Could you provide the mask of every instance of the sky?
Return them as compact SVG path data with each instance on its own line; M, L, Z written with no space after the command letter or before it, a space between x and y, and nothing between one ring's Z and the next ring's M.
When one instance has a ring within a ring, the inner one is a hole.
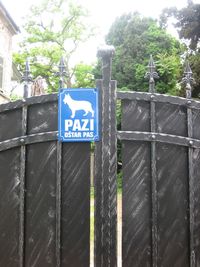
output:
M150 16L154 18L158 18L163 8L175 6L178 8L181 8L187 5L187 0L74 0L77 1L87 8L90 14L91 23L96 25L98 29L98 35L93 39L92 39L80 48L77 58L74 58L75 63L79 61L83 61L89 64L96 60L96 54L98 47L104 44L104 38L115 19L117 17L124 13L137 11L145 16ZM24 17L28 11L29 7L33 4L39 4L42 0L19 0L16 2L12 0L1 0L3 4L6 8L14 20L16 24L20 27L22 23L22 17ZM176 34L175 30L171 26L170 30L172 34ZM200 0L193 0L194 3L200 3ZM89 53L84 52L89 50Z

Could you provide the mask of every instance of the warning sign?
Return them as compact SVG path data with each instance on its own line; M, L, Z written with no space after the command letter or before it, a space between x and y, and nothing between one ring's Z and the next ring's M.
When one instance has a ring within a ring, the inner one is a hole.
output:
M80 88L74 89L61 89L59 93L58 118L58 130L59 140L63 142L70 142L93 141L99 141L99 121L98 98L98 92L96 88L89 89L85 88L86 89Z

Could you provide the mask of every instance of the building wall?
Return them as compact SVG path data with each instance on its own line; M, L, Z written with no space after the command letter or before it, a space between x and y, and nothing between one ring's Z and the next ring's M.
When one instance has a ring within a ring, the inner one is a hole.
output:
M12 68L12 34L7 25L7 23L4 18L0 16L0 57L4 58L3 59L3 73L2 86L0 86L0 90L1 88L5 93L10 91L11 82Z
M0 104L6 103L9 102L9 98L8 98L2 94L0 92Z

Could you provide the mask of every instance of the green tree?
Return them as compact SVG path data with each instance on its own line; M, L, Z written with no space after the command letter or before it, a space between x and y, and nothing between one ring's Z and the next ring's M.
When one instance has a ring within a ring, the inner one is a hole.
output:
M82 63L80 63L76 65L74 69L74 75L75 81L73 85L74 87L79 88L93 88L95 86L95 82L93 72L93 68L95 68L91 65L89 65Z
M15 53L13 57L15 63L21 68L21 72L24 68L24 63L27 57L28 58L31 66L31 71L34 77L41 76L46 80L49 92L56 91L58 87L58 78L55 77L55 74L58 70L58 63L62 55L64 59L68 75L67 82L68 86L71 86L73 72L70 68L71 58L81 43L88 39L94 32L92 27L88 25L87 19L88 15L86 10L82 7L74 4L67 0L44 0L40 6L32 6L29 16L26 16L26 21L23 28L24 38L20 45L19 53Z
M194 4L192 0L188 0L187 6L179 10L175 7L164 9L160 18L160 24L163 28L167 27L170 18L174 18L176 21L174 24L178 31L180 39L184 42L188 49L185 55L189 61L193 72L196 83L193 86L193 97L200 97L200 50L199 46L200 42L200 4Z
M179 79L181 66L180 58L183 48L180 43L180 42L170 35L165 30L158 26L156 21L151 18L143 17L137 13L125 14L115 20L106 38L107 43L114 45L116 51L115 56L113 59L113 78L117 80L119 88L126 88L130 90L136 90L143 91L148 90L148 83L144 78L145 72L147 71L147 67L150 55L152 55L157 66L157 70L160 77L156 87L158 92L177 94L177 79Z
M176 22L174 24L178 31L180 39L185 40L186 40L190 43L185 42L191 50L195 51L197 48L200 38L200 4L194 4L192 0L188 0L188 5L185 7L179 10L175 7L168 8L164 9L160 17L160 23L161 27L166 28L167 25L170 17L176 18Z

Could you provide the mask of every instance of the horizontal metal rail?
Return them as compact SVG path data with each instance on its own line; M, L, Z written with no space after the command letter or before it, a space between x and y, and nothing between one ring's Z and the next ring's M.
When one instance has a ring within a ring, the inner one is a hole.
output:
M55 94L51 94L35 96L28 98L11 102L10 102L3 104L0 105L0 113L3 112L16 109L19 109L26 105L27 106L35 104L39 104L44 103L57 101L58 99L58 95L56 92Z
M56 141L57 139L57 131L52 131L48 132L38 133L35 134L27 135L14 138L0 142L0 152L23 145L26 145L36 143L52 141Z
M192 109L200 109L200 101L195 100L191 99L181 98L183 97L172 96L154 93L140 92L117 92L117 98L123 100L131 100L146 101L150 101L157 102L166 103L188 107Z
M135 141L152 141L164 143L177 145L181 146L185 146L195 148L200 148L200 140L187 137L173 135L161 133L146 132L134 131L118 131L117 136L117 138L120 140Z
M173 135L161 133L146 132L134 131L118 131L117 133L117 137L119 140L132 141L147 141L151 142L152 141L171 144L182 146L185 146L195 148L200 148L200 140L187 137ZM53 131L49 132L46 132L33 134L14 138L0 142L0 152L6 150L23 145L26 145L36 143L52 141L56 141L57 139L57 131Z

